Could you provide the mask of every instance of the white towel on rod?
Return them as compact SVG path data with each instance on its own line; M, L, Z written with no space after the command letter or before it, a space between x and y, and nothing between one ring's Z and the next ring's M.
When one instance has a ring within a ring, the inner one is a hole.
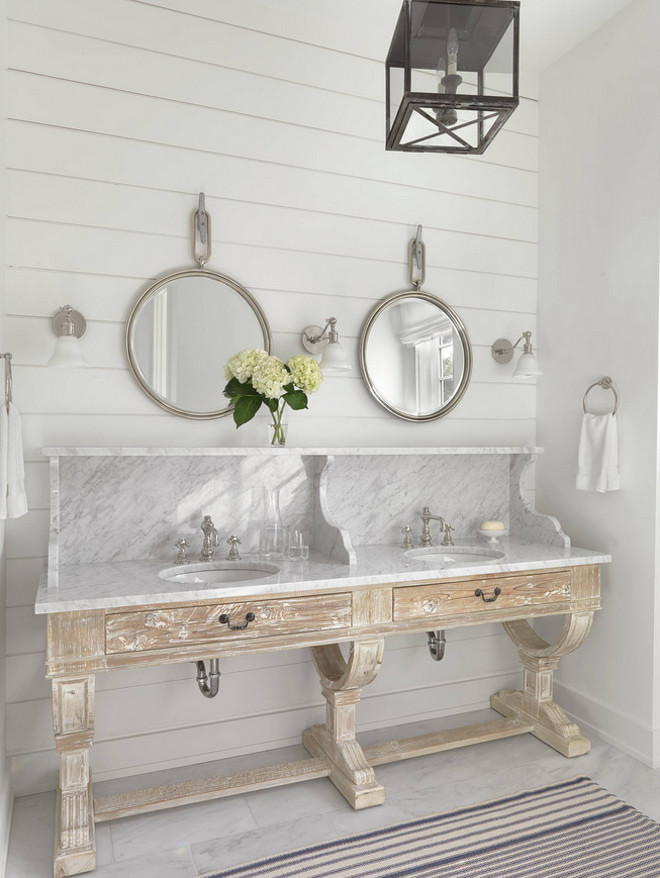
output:
M575 485L578 490L603 493L620 489L620 482L618 458L618 427L616 414L609 413L603 414L584 413L583 418L578 453L578 471Z
M7 425L7 467L6 518L19 518L28 512L28 507L24 481L24 460L22 438L22 425L19 411L14 403L10 402L8 406Z

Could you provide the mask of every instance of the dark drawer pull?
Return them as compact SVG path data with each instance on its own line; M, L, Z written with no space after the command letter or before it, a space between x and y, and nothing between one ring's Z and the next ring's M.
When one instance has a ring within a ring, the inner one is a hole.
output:
M496 601L501 592L501 587L495 587L492 597L486 597L484 593L480 587L475 590L475 597L481 597L484 602L489 603Z
M231 625L229 615L222 613L219 618L219 622L222 624L227 624L228 628L233 631L245 630L248 627L249 623L254 621L256 617L253 612L247 612L244 623L236 625Z

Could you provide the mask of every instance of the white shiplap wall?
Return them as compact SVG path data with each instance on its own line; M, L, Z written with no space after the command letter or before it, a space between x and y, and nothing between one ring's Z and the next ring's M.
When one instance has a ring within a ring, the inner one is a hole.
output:
M358 372L331 380L289 427L296 444L387 445L523 444L535 439L535 387L510 381L510 372L495 365L489 351L493 339L535 329L536 289L537 110L528 97L482 159L384 152L383 61L400 0L269 0L157 0L8 0L9 31L7 334L14 355L16 396L24 415L28 489L32 512L8 526L8 741L19 793L51 786L55 780L48 683L43 679L45 624L33 615L32 604L45 551L48 517L47 468L39 453L43 444L248 444L261 438L255 424L237 433L228 419L201 424L168 416L141 394L125 369L122 345L126 314L137 293L155 276L189 264L189 219L198 192L204 190L214 223L214 268L237 278L257 296L271 323L278 355L300 352L298 337L303 326L335 314L345 344L355 362L361 324L375 301L406 286L406 249L417 223L423 223L429 263L425 288L448 300L465 320L475 349L474 379L462 404L444 420L417 426L390 417L368 397ZM100 675L94 764L97 777L115 776L296 741L303 726L321 717L318 689L306 652L238 658L224 663L223 697L209 702L198 696L189 665ZM400 638L391 644L381 676L369 691L360 713L363 726L387 724L483 705L491 691L514 681L515 654L498 629L488 627L451 633L447 659L439 666L427 659L423 638ZM48 317L65 301L82 310L89 322L85 350L93 368L65 375L43 367L53 343Z
M4 875L8 849L13 800L13 792L10 765L6 755L6 694L2 679L0 679L0 875ZM5 641L6 595L5 554L5 523L0 521L0 666L4 674L6 647ZM4 308L5 285L4 277L0 287L0 350L6 351ZM0 0L0 54L4 55L6 51L6 13L4 0ZM6 182L4 148L4 138L0 138L0 198L6 199ZM6 77L4 69L0 69L0 119L4 119L6 102ZM5 233L5 216L0 214L0 246L4 251ZM4 370L4 362L0 365Z

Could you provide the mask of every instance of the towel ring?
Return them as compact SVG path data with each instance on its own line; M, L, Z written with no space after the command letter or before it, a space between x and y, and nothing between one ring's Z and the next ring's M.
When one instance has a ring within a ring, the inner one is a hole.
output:
M587 407L586 405L588 393L595 387L599 386L606 390L610 390L613 392L615 401L613 410L610 414L614 415L618 411L619 399L611 378L606 376L590 385L587 389L583 397L583 409L584 413L587 413Z

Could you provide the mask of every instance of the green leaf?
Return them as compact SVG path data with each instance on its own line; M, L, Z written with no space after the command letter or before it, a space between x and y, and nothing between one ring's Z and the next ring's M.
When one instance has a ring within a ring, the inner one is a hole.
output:
M234 405L233 419L238 427L250 421L256 414L261 405L262 400L260 396L239 396Z
M275 399L264 399L267 405L271 412L277 412L279 404L279 399L277 398Z
M290 407L295 410L299 410L308 408L308 396L301 390L294 390L283 395L283 398Z
M241 383L236 378L232 378L225 387L223 392L224 396L232 400L232 404L235 398L249 396L260 396L250 382Z
M292 381L290 384L284 385L283 390L287 393L293 392L295 391L295 387Z
M228 396L234 394L241 385L237 378L233 377L228 381L225 387L223 393Z

